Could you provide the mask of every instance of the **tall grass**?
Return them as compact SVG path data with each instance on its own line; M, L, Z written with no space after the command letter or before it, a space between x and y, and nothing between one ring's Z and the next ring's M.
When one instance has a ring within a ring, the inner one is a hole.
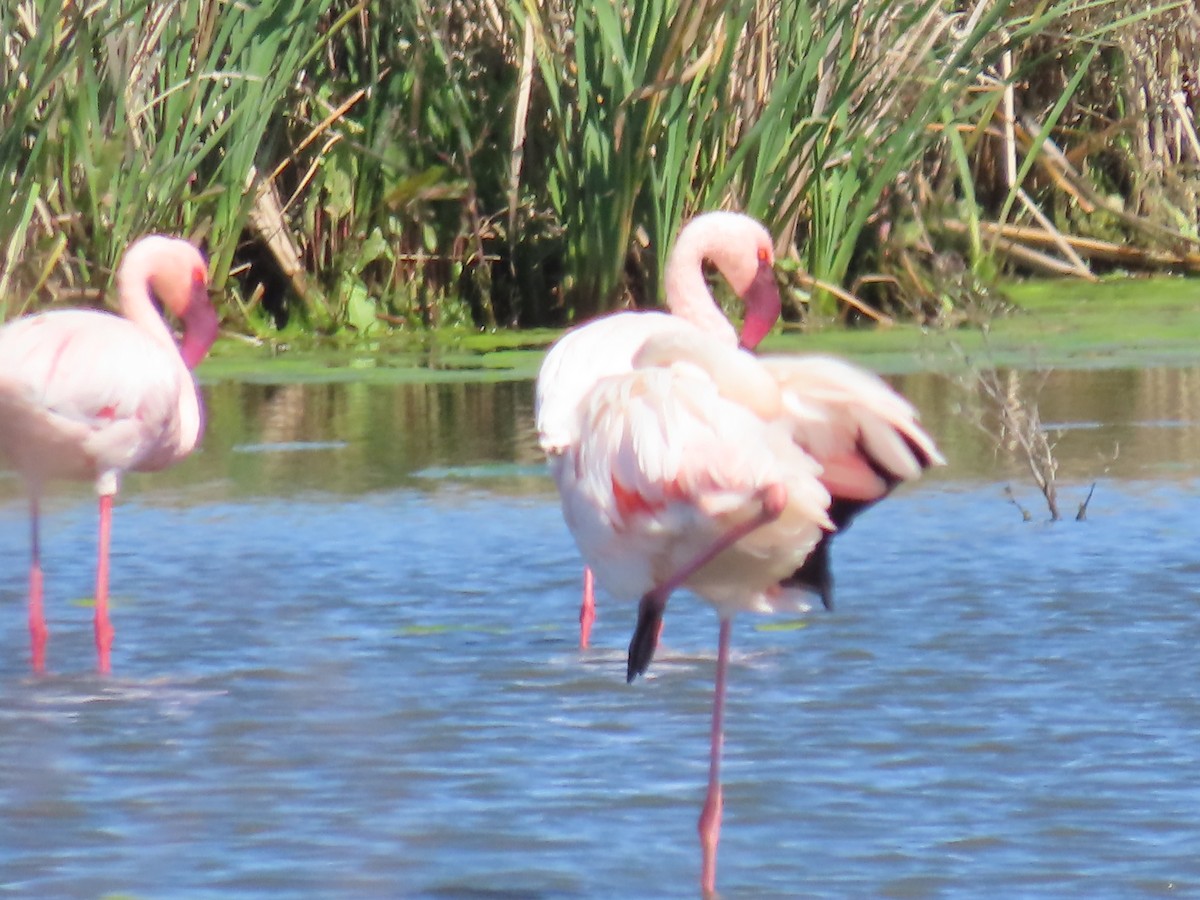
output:
M18 0L0 5L0 184L14 199L0 207L0 317L104 287L121 248L139 232L168 229L207 243L227 326L269 337L280 328L361 336L394 327L527 325L578 319L621 305L655 302L663 259L683 217L716 206L743 208L767 222L789 267L808 271L807 282L843 286L890 263L962 252L979 277L1039 257L1014 255L1012 228L1035 224L1068 260L1079 245L1068 232L1108 241L1089 251L1123 259L1140 245L1185 261L1200 207L1200 138L1195 136L1200 22L1192 8L1169 0L1154 9L1123 0L918 0L905 4L874 0L708 0L597 4L580 0L452 0L448 2L162 0L78 4L64 0ZM817 308L832 312L831 295L817 292ZM1084 260L1062 264L1089 273Z
M952 15L939 0L910 4L873 4L850 0L816 4L761 5L759 21L765 36L757 44L754 67L771 75L748 99L752 111L731 137L731 160L712 190L734 192L748 209L771 223L787 245L803 230L804 266L814 278L835 283L844 281L868 222L899 175L922 157L935 137L930 126L948 113L951 125L973 114L968 92L1003 45L995 34L1010 5L1006 2L977 2Z
M782 253L797 252L812 281L842 283L862 249L862 236L902 174L916 166L939 136L934 124L954 135L959 124L975 122L998 102L996 91L972 91L997 60L1064 18L1073 3L1043 4L1033 15L1017 16L1008 0L979 0L952 13L942 0L897 4L842 0L808 3L685 4L668 0L638 5L627 14L580 1L567 5L557 20L539 4L526 0L520 9L535 23L548 110L558 140L550 198L568 233L566 264L577 315L611 307L636 288L637 233L654 249L641 299L655 296L656 271L682 216L699 208L723 205L742 208L764 220L779 237Z
M679 137L692 135L711 113L729 72L728 34L740 31L751 5L746 2L652 0L627 7L578 1L558 12L553 5L526 0L514 6L516 14L532 25L551 127L556 138L548 188L549 198L565 230L566 301L583 317L621 302L628 255L637 225L643 227L655 245L660 247L678 222L682 187L686 187L696 155ZM668 197L658 205L651 200L666 183Z
M158 229L185 234L209 245L214 282L224 284L256 196L261 164L277 152L284 123L277 112L301 68L321 46L316 26L329 0L301 0L288 4L237 4L215 0L101 3L83 7L65 0L25 0L0 12L0 29L5 36L5 89L0 105L0 181L25 203L0 223L10 245L26 244L0 276L31 291L51 274L36 267L20 271L21 262L38 260L28 246L70 247L56 262L63 284L101 286L106 278L93 276L93 266L109 270L123 247L139 234Z

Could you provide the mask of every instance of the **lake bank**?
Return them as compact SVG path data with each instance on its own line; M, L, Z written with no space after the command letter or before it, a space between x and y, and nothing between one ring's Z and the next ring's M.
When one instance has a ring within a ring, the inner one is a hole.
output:
M1003 288L1016 310L988 322L986 333L976 326L934 330L903 322L887 329L849 329L829 327L811 331L787 324L765 339L763 352L811 352L840 354L878 371L893 373L956 367L964 353L978 364L1023 368L1095 368L1187 365L1200 361L1200 280L1180 278L1133 279L1126 277L1090 284L1062 279L1010 283ZM545 350L561 332L553 329L488 332L460 330L392 334L350 345L300 344L255 345L223 338L200 370L201 379L208 382L231 380L268 383L363 381L385 383L527 380L535 377Z

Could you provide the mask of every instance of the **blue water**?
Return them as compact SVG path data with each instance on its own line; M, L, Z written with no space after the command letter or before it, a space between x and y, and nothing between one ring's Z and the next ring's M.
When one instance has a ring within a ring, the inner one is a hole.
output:
M683 595L673 602L650 676L627 687L623 662L634 610L602 602L592 651L576 650L579 563L549 485L528 447L415 453L385 483L344 473L363 437L352 428L289 437L277 453L254 426L171 475L133 479L114 519L114 676L95 676L90 615L94 513L87 491L64 487L49 505L43 534L50 636L47 677L30 676L25 611L26 513L12 482L0 488L0 894L17 897L245 897L584 898L696 896L699 854L694 828L704 792L716 622L711 610ZM790 629L771 618L742 617L735 625L726 736L725 811L717 879L723 897L1116 897L1200 895L1200 543L1195 526L1200 470L1172 444L1156 457L1121 455L1121 474L1102 476L1085 522L1023 522L1002 491L1011 482L1039 520L1036 494L990 464L963 461L867 514L836 544L837 608ZM1096 460L1140 421L1132 409L1129 422L1069 430L1071 458ZM295 475L290 489L245 467L277 459ZM1082 492L1079 478L1064 487L1064 512Z

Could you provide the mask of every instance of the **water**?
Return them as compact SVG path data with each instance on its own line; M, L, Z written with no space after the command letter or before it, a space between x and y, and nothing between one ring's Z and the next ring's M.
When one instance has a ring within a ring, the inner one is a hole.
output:
M113 677L95 677L90 618L95 506L85 488L62 485L48 504L44 532L50 676L30 677L24 607L25 507L12 477L0 482L0 894L17 897L293 897L536 898L695 897L698 866L695 826L705 781L715 617L685 597L672 604L659 657L645 680L624 685L624 655L634 611L602 602L592 651L575 650L579 563L532 443L530 385L284 386L210 385L211 431L203 452L170 473L131 478L115 512ZM727 724L725 818L717 878L724 897L1119 897L1200 894L1200 711L1196 647L1200 645L1200 553L1195 532L1200 426L1193 418L1200 370L1057 373L1042 396L1043 419L1058 424L1064 514L1098 481L1086 521L1049 524L1026 475L956 411L962 399L934 376L904 380L953 465L864 516L834 549L839 608L799 626L746 616L736 623ZM1024 523L1002 490L1009 483L1036 520Z

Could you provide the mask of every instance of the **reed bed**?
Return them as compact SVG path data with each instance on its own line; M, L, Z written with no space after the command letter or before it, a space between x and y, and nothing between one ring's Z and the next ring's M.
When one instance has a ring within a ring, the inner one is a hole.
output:
M791 315L886 323L898 314L951 322L960 299L1008 271L1092 278L1109 269L1200 270L1199 13L1187 2L1148 7L1129 0L812 0L648 1L620 6L565 0L453 0L445 4L324 0L253 4L222 0L80 1L17 0L0 6L0 181L12 199L0 207L0 319L53 303L101 303L120 249L145 230L184 233L207 246L226 327L264 340L308 334L356 339L390 329L559 325L622 306L654 304L665 252L682 219L701 208L737 207L762 218L777 236Z

